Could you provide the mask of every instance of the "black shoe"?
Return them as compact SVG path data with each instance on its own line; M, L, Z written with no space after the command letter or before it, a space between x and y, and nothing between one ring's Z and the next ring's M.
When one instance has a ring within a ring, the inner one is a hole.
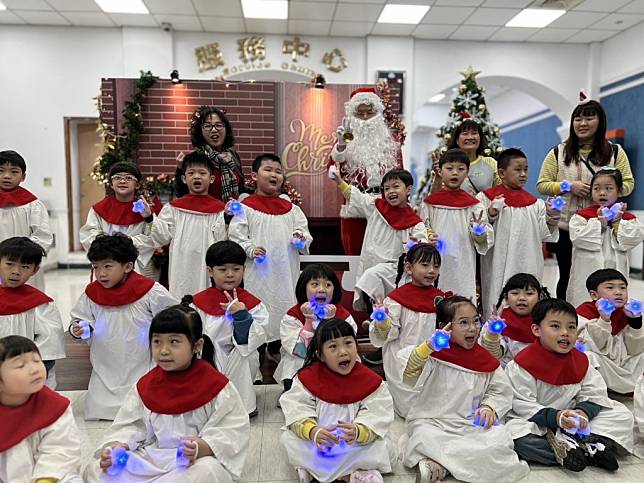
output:
M618 471L619 465L614 453L614 446L611 441L596 435L591 435L586 442L581 444L585 451L588 465L599 467L611 472Z
M365 354L361 357L362 361L365 361L373 365L379 365L383 363L382 358L382 348L380 348L370 353L366 354Z
M256 407L256 409L252 411L252 412L248 414L249 418L251 419L257 416L258 414L258 410Z
M554 433L548 428L546 435L547 440L553 450L557 462L565 468L575 472L579 472L585 469L587 465L587 459L584 451L574 437L559 429Z

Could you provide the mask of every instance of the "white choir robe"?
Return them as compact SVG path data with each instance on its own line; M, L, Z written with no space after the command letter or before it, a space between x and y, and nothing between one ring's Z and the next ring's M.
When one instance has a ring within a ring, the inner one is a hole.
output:
M156 314L167 307L177 304L178 300L156 281L147 294L131 304L113 307L97 305L83 292L70 314L73 323L85 319L94 330L87 342L90 347L90 358L92 370L84 405L85 419L113 419L120 407L124 397L136 381L153 367L148 339L151 320Z
M441 266L438 289L445 291L451 291L455 294L465 296L476 302L476 254L485 255L494 244L494 232L487 218L487 211L481 202L465 208L459 208L448 206L434 206L423 202L421 209L420 216L432 231L439 234L444 243L441 253ZM486 228L487 237L479 242L474 237L470 230L470 222L473 215L477 217L483 211L483 222Z
M368 219L356 275L353 306L357 310L366 310L362 298L362 293L366 294L373 300L382 299L396 287L395 283L398 267L398 260L404 251L404 247L408 240L413 237L418 241L427 241L427 231L425 225L421 222L407 229L397 230L392 227L378 210L375 205L377 198L359 191L356 187L352 186L350 199L347 204L357 216Z
M35 342L40 352L42 361L61 359L66 358L65 349L63 324L57 305L52 301L17 314L9 315L0 315L0 338L10 335L18 335L23 336Z
M204 322L204 333L209 336L214 345L215 354L215 363L217 370L227 376L237 389L248 414L257 409L256 396L253 384L259 368L259 354L257 349L266 342L266 330L268 323L268 312L265 306L261 303L249 310L253 320L249 331L248 344L238 344L233 335L233 322L225 317L208 314L196 307Z
M566 298L575 307L588 300L589 296L585 284L588 276L597 270L605 268L612 268L618 270L628 279L630 269L629 252L644 240L644 225L636 218L629 220L620 220L616 237L611 227L602 228L601 223L597 217L588 219L575 213L571 218L569 224L569 232L572 245L572 262Z
M511 411L507 415L506 425L512 434L514 440L530 434L544 436L547 430L528 420L542 409L550 407L558 410L569 409L582 402L591 402L603 407L598 415L590 421L591 433L610 438L630 453L633 449L633 414L622 404L608 398L605 385L599 373L590 364L583 379L578 384L553 385L540 381L512 360L506 367L506 372L512 386L514 394Z
M37 199L20 206L8 206L0 209L0 241L13 237L20 236L28 237L32 241L39 244L47 253L53 244L53 235L51 230L47 208L41 200ZM43 291L45 290L44 277L44 270L39 270L35 275L31 277L27 283Z
M18 444L0 454L0 482L13 483L30 483L39 478L56 478L59 483L83 483L80 476L81 468L81 434L75 422L70 404L60 417L50 425L30 435Z
M644 374L640 374L636 384L633 399L634 408L633 411L635 423L634 430L635 443L634 454L640 458L644 458Z
M551 225L546 224L546 208L544 200L538 198L534 204L523 207L504 206L496 218L491 222L494 229L494 244L481 259L481 291L484 316L487 320L492 314L492 305L496 306L500 294L505 284L509 278L518 273L527 273L536 277L540 282L543 278L544 262L542 246L542 242L557 242L559 235L557 224ZM477 197L484 207L486 213L492 202L482 191Z
M405 367L401 365L401 361L397 356L399 351L410 346L416 347L420 343L429 339L436 329L436 313L429 313L417 312L401 305L392 299L386 298L383 303L389 312L389 318L392 324L386 340L379 338L374 328L374 324L370 324L369 335L371 343L376 347L382 347L383 353L383 366L390 392L392 396L396 413L402 417L406 417L414 399L419 394L419 388L413 388L403 383L402 376Z
M292 242L294 232L299 231L306 237L305 247L302 253L307 254L312 240L308 227L308 221L302 210L294 204L287 213L279 215L269 214L244 205L242 214L232 218L229 227L229 239L239 244L244 250L248 258L245 266L244 288L262 300L269 313L269 320L266 333L268 342L280 340L280 322L290 307L296 303L295 288L300 271L300 253ZM264 263L256 264L253 259L254 248L262 246L267 251Z
M587 336L585 340L587 346L586 353L592 366L598 370L610 390L623 394L634 392L636 380L644 373L644 329L634 329L628 325L616 335L611 334L611 322L605 322L601 318L587 319L579 314L579 327L585 327Z
M281 356L277 367L272 377L279 383L286 379L293 379L295 375L302 367L304 363L304 358L294 354L295 346L300 339L299 335L303 327L302 321L288 314L286 314L282 320L280 327L280 333L281 347L280 352ZM346 320L357 334L358 328L353 318L350 314Z
M529 344L512 339L502 334L501 335L499 340L503 355L499 361L503 367L504 367L519 354L522 350L526 348ZM479 340L479 344L483 340L483 336L487 331L487 325L484 325L481 329Z
M382 473L392 472L391 462L396 460L396 449L389 432L394 416L392 408L392 400L385 382L364 400L350 404L331 404L318 399L306 389L296 376L293 381L292 388L281 396L280 403L285 416L285 424L282 428L281 442L292 466L306 469L316 479L322 483L334 481L357 470L375 469ZM320 454L314 442L301 439L288 429L292 423L308 418L315 418L321 427L335 427L339 420L363 424L379 437L368 445L357 444L334 447L338 453L330 452L331 456Z
M150 235L156 247L170 245L169 254L169 269L168 273L170 292L179 299L186 295L193 295L211 286L205 261L205 256L208 248L217 241L226 240L226 227L223 211L210 214L179 208L169 203L164 205L159 215L155 218Z
M407 432L400 439L400 449L404 451L403 462L407 467L414 467L422 460L428 458L440 464L458 480L466 481L515 482L527 476L530 467L524 462L519 460L515 452L512 437L503 424L492 426L488 431L473 425L473 414L483 403L492 407L500 421L512 405L512 389L503 369L499 366L494 372L488 373L477 372L439 360L430 356L415 386L419 393L408 413L406 423ZM406 364L415 347L410 346L400 351L397 357Z
M154 413L145 407L135 385L127 394L113 424L106 432L100 445L93 456L99 460L92 460L84 471L85 482L162 483L171 483L182 481L193 483L230 483L241 475L249 444L250 428L248 416L234 385L227 384L213 400L194 410L181 414L171 415ZM106 444L115 441L127 444L131 451L127 466L118 476L111 477L101 471L99 464L100 456ZM194 464L186 468L176 467L177 448L183 436L199 437L209 445L214 455L198 458Z
M152 224L148 224L142 218L140 223L128 225L116 225L110 223L95 212L93 208L90 208L85 225L81 227L79 234L81 246L87 251L96 237L100 234L112 235L116 233L121 233L126 235L131 238L139 253L134 269L140 274L144 274L144 269L150 262L154 254L155 246L150 234Z

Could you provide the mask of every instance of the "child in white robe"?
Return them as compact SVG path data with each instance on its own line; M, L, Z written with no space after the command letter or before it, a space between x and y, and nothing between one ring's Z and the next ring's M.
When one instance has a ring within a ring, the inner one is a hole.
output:
M435 247L426 243L416 243L404 257L404 272L411 277L411 282L391 292L381 305L377 304L374 309L386 311L387 317L380 321L375 320L370 324L369 337L374 346L383 348L383 365L389 389L393 399L396 413L402 417L406 417L413 400L419 391L404 384L400 376L402 372L397 355L400 350L410 346L416 346L430 337L436 329L436 305L445 297L445 293L435 288L441 264L441 256ZM401 279L403 266L397 279Z
M403 254L405 245L409 240L428 241L426 228L422 220L414 211L408 203L408 199L413 188L413 177L407 170L393 169L383 176L381 184L381 198L375 198L346 183L336 169L334 179L346 200L350 209L368 219L356 275L353 307L357 310L371 311L373 301L381 300L396 287L396 277L399 257Z
M256 184L256 192L242 200L243 210L231 220L229 227L229 238L242 246L248 257L245 274L245 287L263 301L269 311L269 321L267 329L268 353L273 356L279 355L280 323L288 310L295 302L295 286L300 270L300 253L306 254L313 239L309 232L307 218L299 207L279 195L285 176L280 158L273 154L261 154L252 163L252 177Z
M528 464L520 461L513 449L512 438L505 426L497 423L512 406L512 388L499 362L477 342L480 329L480 317L473 303L467 297L453 296L442 300L436 307L436 318L439 329L431 339L399 351L399 356L404 368L403 381L419 390L419 395L415 398L407 416L406 433L401 440L401 445L404 449L403 463L409 467L418 466L418 483L442 481L449 471L456 480L467 481L517 482L529 473Z
M285 418L281 442L289 458L290 463L297 469L299 483L309 483L312 478L322 483L342 480L354 483L383 483L382 474L391 472L391 462L395 460L395 449L388 438L390 426L394 418L391 396L386 385L378 375L357 361L357 343L354 330L346 321L339 319L328 319L319 324L308 348L306 362L293 381L292 388L281 396L280 402Z
M629 259L631 250L638 246L644 239L644 224L633 214L626 211L626 204L616 202L622 191L623 182L621 172L613 168L602 168L593 175L590 186L593 204L579 211L570 218L569 232L572 245L572 262L569 282L565 298L575 306L577 306L587 300L586 280L591 273L603 268L611 268L621 272L628 280L630 267Z
M202 323L199 314L187 305L183 304L167 308L155 316L149 329L149 340L152 356L157 365L140 379L127 394L113 424L107 431L95 454L98 459L91 462L85 470L85 480L90 483L101 481L132 483L156 482L229 483L240 477L248 449L250 432L248 415L234 385L213 367L213 347L211 341L202 331ZM112 453L118 446L127 452L120 465L113 465Z
M634 454L640 458L644 458L644 374L640 374L636 384L633 399L633 403L634 407L633 411L635 422L634 433L635 441Z
M282 383L285 391L289 390L292 384L292 379L302 366L315 329L320 322L326 319L337 318L347 321L357 333L357 325L348 310L340 304L342 296L342 289L341 284L336 274L328 265L315 263L305 267L298 279L295 290L297 304L290 308L280 324L281 352L280 361L273 375L275 380Z
M118 233L113 235L99 235L91 245L88 254L96 280L88 285L71 312L70 334L76 339L85 341L90 347L90 360L92 364L92 371L85 400L85 419L113 419L130 387L151 367L147 334L153 315L178 302L163 286L133 271L137 256L137 251L132 239L122 234Z
M43 292L25 283L33 279L33 275L39 271L42 260L46 255L42 247L26 237L12 237L0 242L0 337L11 335L20 335L28 338L36 343L46 368L48 377L46 383L50 388L55 389L55 360L65 358L64 335L61 317L55 302Z
M80 477L81 461L81 435L76 425L69 400L44 386L46 370L37 347L30 339L16 335L0 338L0 481L9 483L83 483Z
M151 260L155 248L150 233L154 215L158 215L161 209L161 203L157 198L151 207L143 196L136 198L136 191L142 177L140 170L135 164L127 162L117 162L110 169L108 180L113 193L91 207L88 213L86 222L79 231L80 243L87 251L98 234L111 234L119 232L131 237L139 253L135 267L136 272L143 274ZM134 211L136 203L141 204L140 211Z
M495 243L481 259L481 297L484 317L489 318L492 314L492 307L496 302L503 286L511 276L520 272L530 274L541 280L543 275L544 263L542 242L556 242L558 238L558 221L561 213L553 208L549 200L545 202L528 193L524 188L528 178L528 161L525 154L519 149L511 148L502 152L497 159L497 166L501 184L483 191L476 196L484 206L494 230Z
M559 299L548 299L538 302L532 313L533 319L532 331L537 339L520 353L507 365L506 370L514 391L514 398L506 425L513 435L515 451L525 460L547 465L560 465L572 471L581 471L591 464L612 471L619 469L615 455L618 446L630 452L633 448L633 416L625 406L608 398L606 386L598 372L593 368L585 354L574 346L579 333L575 308L567 302Z
M636 381L644 371L644 331L642 327L642 318L641 309L632 308L628 293L628 279L619 271L612 269L601 269L591 274L585 283L591 300L577 306L577 313L580 317L580 326L585 328L588 347L587 354L592 364L602 376L608 388L616 393L627 394L634 391ZM607 301L612 306L610 309L605 307Z
M26 164L24 158L15 151L0 151L0 213L0 241L17 236L24 236L29 238L48 252L53 243L53 236L49 222L48 212L45 204L34 195L19 185L26 179ZM42 291L45 289L43 272L39 271L28 283Z
M218 242L210 247L204 257L213 286L195 295L192 302L204 321L204 331L214 343L215 366L219 371L229 378L239 392L249 417L258 415L255 391L253 385L259 366L259 355L256 349L266 342L266 327L268 323L268 313L263 303L251 293L242 288L246 255L244 251L237 243L228 240Z
M506 325L500 334L489 330L491 323L485 324L481 332L480 343L495 357L500 361L503 367L535 339L531 329L532 323L531 311L539 300L550 298L547 288L541 285L538 279L527 273L517 273L509 278L502 290L491 316L492 320L500 318Z
M207 268L203 263L196 263L202 260L209 246L218 241L226 239L226 226L224 218L225 203L208 195L208 190L214 179L212 162L205 154L194 151L185 156L182 161L182 167L177 169L181 183L187 185L188 194L173 200L162 208L159 216L155 218L150 235L156 247L169 245L169 290L178 300L185 295L192 295L209 287L210 283Z
M464 191L461 187L468 174L470 160L465 152L455 148L444 153L439 160L439 167L443 184L442 189L427 196L421 206L420 215L429 229L438 236L437 246L442 257L442 273L438 287L442 290L460 294L475 300L476 296L476 254L485 255L494 243L494 232L488 221L487 211L484 205L476 198Z

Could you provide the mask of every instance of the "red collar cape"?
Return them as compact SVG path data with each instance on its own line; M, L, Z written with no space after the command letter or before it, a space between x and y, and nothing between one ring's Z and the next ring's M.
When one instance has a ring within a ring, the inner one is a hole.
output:
M145 222L139 213L135 213L132 211L133 205L133 201L122 202L118 200L113 196L108 196L91 207L94 211L106 221L114 225L122 225L120 226L134 225Z
M14 190L6 192L4 191L0 191L0 208L3 208L7 206L21 206L29 203L37 199L37 197L27 190L21 187L19 187Z
M442 188L440 191L429 195L424 200L424 202L430 205L457 208L464 208L476 205L480 201L462 189L451 191Z
M224 292L214 287L211 287L194 295L193 300L194 305L203 311L210 315L219 316L217 317L225 315L225 311L220 305L220 303L228 303L228 300L225 295ZM259 304L262 301L241 287L236 289L238 300L246 305L247 310L250 310ZM232 295L232 292L228 292Z
M290 201L284 199L279 196L266 196L257 194L253 194L241 200L243 204L263 213L274 215L282 215L287 213L291 210L293 205Z
M375 207L381 215L392 228L396 230L404 230L412 227L419 223L422 223L422 220L408 204L403 207L393 207L384 198L379 198L375 200Z
M388 294L388 297L397 302L404 307L416 312L429 313L435 313L437 304L447 295L433 286L427 287L422 287L416 286L411 283L407 283L401 287L396 289Z
M66 410L70 403L69 399L62 396L47 387L43 387L39 392L31 395L27 402L19 406L8 406L0 405L0 442L0 453L5 451L15 446L32 434L55 423Z
M538 199L524 189L510 189L502 185L498 185L487 189L483 191L486 196L489 200L494 200L494 198L500 195L503 195L505 199L505 204L508 206L517 208L530 206L537 202Z
M85 294L94 302L99 305L114 307L128 305L137 301L149 292L154 285L154 281L144 276L132 271L124 282L112 288L106 289L97 281L90 283L85 290Z
M304 324L305 320L304 314L302 313L300 305L295 305L287 311L287 314L297 319ZM337 304L336 307L336 314L335 318L339 318L346 321L351 315L349 311L341 305Z
M351 373L345 376L332 371L323 363L318 361L298 372L297 376L306 389L317 398L331 404L350 404L364 400L379 388L382 383L382 378L376 373L359 362L356 363Z
M139 379L136 386L140 397L146 408L155 413L172 415L181 414L200 408L215 398L230 380L205 361L198 359L193 361L190 367L184 371L166 371L157 366Z
M503 332L503 335L508 337L513 340L524 343L530 343L534 341L535 337L531 330L532 320L533 320L531 315L521 316L513 312L511 308L507 307L501 312L500 317L506 321L507 326Z
M582 352L575 348L566 354L559 354L545 349L541 344L539 338L516 355L514 360L517 364L537 379L551 385L563 385L578 384L585 376L587 372L589 364L587 356Z
M440 351L432 351L431 356L439 360L456 365L475 372L484 373L494 372L500 365L499 361L495 358L485 349L476 342L472 349L468 350L456 344L452 344L449 349L444 349Z
M611 334L614 336L620 333L628 324L626 315L622 307L612 313L610 318L611 324ZM593 301L587 301L577 307L576 312L580 315L589 320L596 319L600 317L597 307Z
M188 194L170 201L171 205L176 208L204 214L215 214L224 211L226 205L220 200L216 199L209 195L194 195Z
M39 290L29 285L23 285L19 287L13 288L4 287L0 286L0 315L4 316L17 314L25 312L39 306L54 300Z
M595 204L579 210L575 213L578 215L588 220L594 218L598 217L597 213L600 207L600 205ZM622 220L632 220L636 218L632 213L628 212L624 212L622 216Z

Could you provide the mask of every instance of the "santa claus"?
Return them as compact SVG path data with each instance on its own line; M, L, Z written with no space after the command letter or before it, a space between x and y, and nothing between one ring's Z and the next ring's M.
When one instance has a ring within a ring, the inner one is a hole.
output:
M393 168L402 166L402 156L399 142L393 137L384 115L384 104L374 87L363 87L353 91L349 101L345 103L345 117L337 131L338 139L331 152L330 169L339 169L341 177L348 183L375 197L379 196L382 176ZM342 241L346 255L360 255L366 223L365 219L346 204L340 210Z

